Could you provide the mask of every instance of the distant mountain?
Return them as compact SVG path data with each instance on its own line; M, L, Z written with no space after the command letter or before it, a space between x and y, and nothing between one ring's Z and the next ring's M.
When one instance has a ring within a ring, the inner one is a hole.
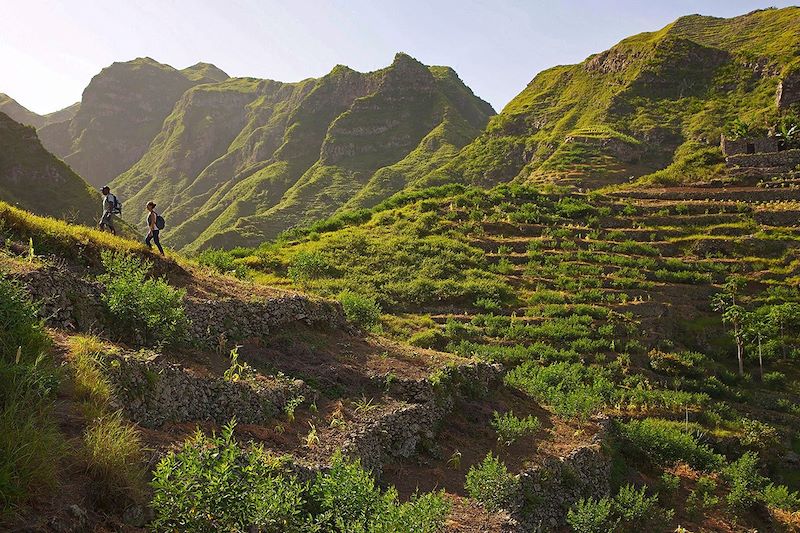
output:
M100 195L64 163L44 149L33 127L24 125L10 118L7 114L0 112L0 199L38 214L56 217L79 223L93 224L99 216L100 208Z
M642 183L681 183L705 179L720 171L719 135L737 119L762 130L776 122L781 114L787 120L800 115L796 101L800 92L800 7L757 11L729 19L695 15L680 18L658 31L635 35L577 65L558 66L542 72L491 121L485 132L452 160L426 177L425 182L462 181L486 185L513 180L559 181L592 188L643 176ZM785 91L780 108L776 102L776 89L782 84Z
M49 124L60 122L65 120L69 120L74 116L81 104L77 103L58 111L44 115L40 115L27 109L12 98L5 94L0 93L0 112L4 113L16 121L28 126L32 126L37 129Z
M477 136L494 113L490 105L476 97L449 67L427 67L406 54L398 54L390 67L366 74L339 65L323 78L286 83L250 78L232 78L191 87L181 95L143 156L111 184L123 199L138 207L153 198L169 217L171 245L190 248L255 244L297 224L304 224L330 215L345 206L370 206L420 179ZM190 69L210 74L214 69L194 67Z
M218 81L227 77L225 73L211 65L198 64L183 71L159 63L149 58L140 58L132 61L112 64L94 77L84 91L80 107L70 121L44 126L39 133L45 146L60 157L95 186L102 186L129 168L141 158L176 103L186 90L198 84Z

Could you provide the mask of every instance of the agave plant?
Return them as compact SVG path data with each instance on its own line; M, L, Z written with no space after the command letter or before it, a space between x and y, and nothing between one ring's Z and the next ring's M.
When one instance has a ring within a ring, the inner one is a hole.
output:
M800 125L787 122L783 122L778 125L776 136L784 141L786 147L789 148L797 144L800 139Z

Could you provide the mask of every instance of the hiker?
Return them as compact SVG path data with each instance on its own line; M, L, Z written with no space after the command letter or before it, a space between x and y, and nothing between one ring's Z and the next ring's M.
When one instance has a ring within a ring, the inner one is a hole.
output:
M145 244L150 248L152 248L151 241L155 243L161 255L164 255L164 251L160 243L159 234L161 229L163 229L165 225L164 219L155 211L156 203L149 201L146 206L148 213L147 217L148 233L145 240Z
M112 234L116 235L116 231L114 225L114 215L121 213L121 207L115 195L110 192L109 186L104 186L101 190L102 195L103 195L102 208L103 209L101 218L99 222L99 229L102 231L107 227Z

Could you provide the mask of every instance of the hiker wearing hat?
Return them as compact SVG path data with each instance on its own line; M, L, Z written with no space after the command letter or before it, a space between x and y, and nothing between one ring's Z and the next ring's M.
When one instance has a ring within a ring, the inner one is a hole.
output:
M106 227L112 234L116 235L116 231L114 225L114 214L121 214L121 206L116 196L111 193L109 186L104 186L101 190L103 196L102 207L103 210L101 218L99 222L99 228L102 232Z
M152 248L151 241L155 243L161 255L164 255L164 251L160 243L159 236L160 230L164 228L165 222L162 216L155 211L156 203L149 201L146 206L148 213L147 217L148 233L145 240L145 244L150 248Z

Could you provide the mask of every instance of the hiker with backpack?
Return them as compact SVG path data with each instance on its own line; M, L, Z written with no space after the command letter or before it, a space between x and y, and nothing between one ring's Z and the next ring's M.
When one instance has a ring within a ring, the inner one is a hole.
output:
M103 196L102 207L103 210L101 218L99 222L99 229L102 231L107 227L112 234L116 235L116 231L114 225L114 215L121 215L121 204L115 195L110 192L109 186L105 186L100 190Z
M150 248L152 248L151 241L155 243L161 255L164 255L164 251L160 243L159 236L160 230L164 229L165 225L165 219L155 211L156 204L152 201L149 201L146 206L148 213L147 217L148 233L145 240L145 244Z

